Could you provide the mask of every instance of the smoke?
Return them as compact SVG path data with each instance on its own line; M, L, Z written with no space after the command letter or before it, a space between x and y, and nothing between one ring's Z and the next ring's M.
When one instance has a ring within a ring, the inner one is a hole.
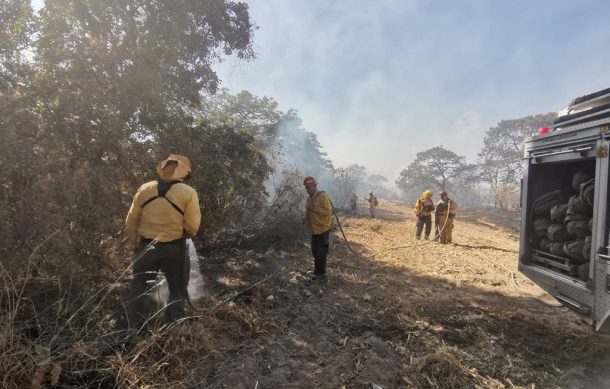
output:
M332 169L332 165L315 134L306 130L301 126L302 120L295 115L290 117L280 124L278 128L278 143L279 155L275 170L271 178L266 184L266 188L270 198L274 198L274 192L279 183L283 181L283 171L297 171L304 176L313 176L319 184L319 188L323 189L331 186L333 182Z
M199 299L207 294L204 288L204 284L199 265L199 257L192 239L188 238L186 242L190 264L190 268L188 288L188 293L191 300ZM151 293L160 307L166 305L169 300L169 292L166 279L164 278L151 289Z

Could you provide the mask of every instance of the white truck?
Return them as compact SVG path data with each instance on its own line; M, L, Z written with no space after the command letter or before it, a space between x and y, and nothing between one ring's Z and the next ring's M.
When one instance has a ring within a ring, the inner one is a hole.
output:
M524 155L524 170L521 188L521 223L519 261L520 271L563 304L581 314L597 331L610 332L610 239L609 174L610 170L608 152L610 144L610 88L577 98L565 109L561 111L552 128L542 130L536 135L525 140Z

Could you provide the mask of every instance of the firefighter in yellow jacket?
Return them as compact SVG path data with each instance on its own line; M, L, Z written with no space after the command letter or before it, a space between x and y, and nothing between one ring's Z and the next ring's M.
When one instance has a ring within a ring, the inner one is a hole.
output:
M416 202L414 209L415 215L417 216L416 231L416 239L421 239L422 232L425 225L425 239L428 240L431 232L432 224L432 219L431 215L435 208L433 202L431 198L433 194L432 190L427 190L423 192L421 197Z
M305 188L309 196L307 199L305 209L307 222L311 231L311 248L314 259L314 271L310 272L313 279L321 279L325 278L326 266L329 249L329 238L332 214L332 207L329 195L326 192L317 190L317 183L313 177L306 177L304 181Z
M369 202L370 217L373 218L375 217L375 210L379 203L377 198L374 194L372 190L369 194L369 198L364 199Z
M456 202L448 198L447 192L444 190L439 193L441 198L437 204L435 214L435 225L437 230L440 230L439 242L443 244L452 242L452 232L454 225L454 220L458 206Z
M144 184L138 190L133 200L126 219L128 235L136 253L133 265L134 278L130 289L127 313L130 328L139 328L146 318L146 294L149 288L148 281L156 279L156 272L160 270L164 273L168 284L170 300L165 312L166 323L184 317L185 301L187 297L188 273L190 264L186 247L186 238L196 235L200 226L201 216L198 196L195 190L184 182L191 176L191 165L189 159L183 156L173 154L157 166L158 179Z

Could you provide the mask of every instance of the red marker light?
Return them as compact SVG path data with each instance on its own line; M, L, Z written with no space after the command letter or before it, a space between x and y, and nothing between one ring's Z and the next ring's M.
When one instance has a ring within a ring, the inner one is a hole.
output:
M551 129L547 127L542 127L544 128L540 128L537 133L539 135L543 135L551 132Z

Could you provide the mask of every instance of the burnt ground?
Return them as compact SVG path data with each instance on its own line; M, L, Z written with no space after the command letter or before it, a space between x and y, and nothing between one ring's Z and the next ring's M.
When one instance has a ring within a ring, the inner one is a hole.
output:
M575 314L558 304L540 289L517 272L518 239L510 220L516 221L514 215L495 219L491 211L483 214L467 213L457 219L452 246L433 243L417 246L413 237L415 220L409 208L396 203L382 202L376 220L361 215L341 217L345 231L359 257L349 252L338 231L333 234L327 281L312 281L305 277L313 262L307 246L292 252L226 251L207 256L202 263L206 295L198 304L212 306L230 293L252 284L279 269L276 276L214 311L191 321L182 328L184 346L165 352L182 368L168 372L168 382L178 382L189 387L224 388L510 388L588 388L607 384L600 371L609 354L608 339L596 333ZM193 355L188 342L205 343L205 352Z

